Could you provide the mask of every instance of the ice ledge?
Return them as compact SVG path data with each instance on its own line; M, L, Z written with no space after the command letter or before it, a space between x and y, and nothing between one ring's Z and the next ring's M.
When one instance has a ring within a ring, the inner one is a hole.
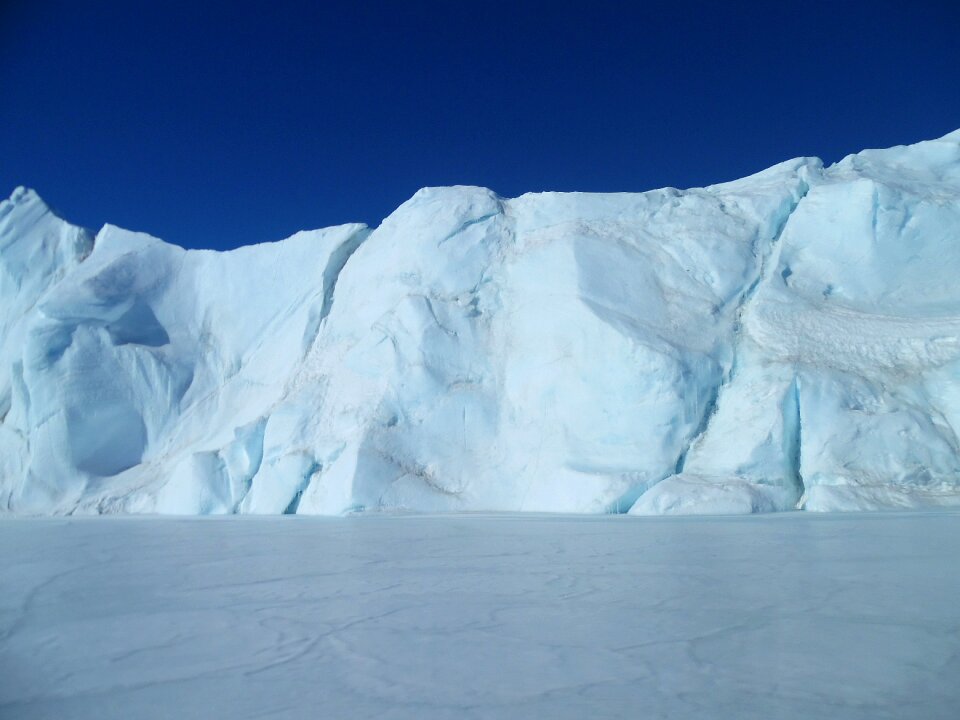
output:
M756 482L737 476L719 477L681 473L665 479L643 494L629 511L630 515L714 515L747 514L783 511L794 508L795 494L792 488Z

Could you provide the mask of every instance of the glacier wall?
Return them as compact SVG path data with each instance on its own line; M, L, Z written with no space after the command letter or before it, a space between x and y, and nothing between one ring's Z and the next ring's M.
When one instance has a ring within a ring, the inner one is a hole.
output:
M636 194L540 193L507 200L479 187L422 189L375 229L349 224L224 253L186 250L108 225L94 235L59 218L31 191L19 188L0 208L0 510L17 513L339 513L376 509L679 513L745 513L800 508L817 511L960 505L960 135L960 130L938 140L853 155L827 168L817 159L795 159L736 182L685 191L666 189Z

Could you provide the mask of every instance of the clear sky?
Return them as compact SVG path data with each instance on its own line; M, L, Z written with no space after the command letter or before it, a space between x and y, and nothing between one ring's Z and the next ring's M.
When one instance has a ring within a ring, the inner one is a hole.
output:
M953 0L793 2L522 2L477 1L403 2L137 2L6 0L0 4L0 195L21 184L33 187L68 219L96 229L106 221L187 246L224 248L285 237L298 230L360 220L374 225L423 185L486 185L506 197L539 190L638 191L669 185L686 188L740 177L791 157L816 154L830 163L851 152L938 137L960 126L960 2Z

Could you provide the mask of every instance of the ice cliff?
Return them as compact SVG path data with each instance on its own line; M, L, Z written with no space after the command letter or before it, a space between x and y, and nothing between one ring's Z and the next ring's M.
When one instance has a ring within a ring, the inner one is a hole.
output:
M540 193L508 200L476 187L424 188L375 229L349 224L229 252L190 251L108 225L94 235L57 217L34 192L19 188L0 208L0 508L14 513L337 513L383 509L431 511L512 510L658 514L867 509L960 503L960 130L938 140L853 155L826 169L817 159L795 159L739 181L686 191L666 189L637 194Z

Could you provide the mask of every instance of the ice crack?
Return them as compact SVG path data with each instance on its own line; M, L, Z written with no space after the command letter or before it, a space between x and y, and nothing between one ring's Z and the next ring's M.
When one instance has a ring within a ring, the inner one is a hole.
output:
M738 368L738 357L742 337L743 319L761 284L775 272L778 262L781 238L790 218L810 191L810 185L801 174L796 197L790 200L777 223L774 231L758 264L756 275L741 294L734 313L733 332L731 344L732 357L730 364L721 377L719 384L715 387L705 406L701 420L690 439L679 453L675 469L676 474L683 472L689 452L706 433L712 419L717 411L721 394L736 376ZM795 452L799 457L799 444ZM796 442L799 443L799 429Z
M327 262L322 274L323 290L323 295L319 313L312 309L304 333L302 344L302 353L305 357L315 341L321 326L329 315L332 308L336 286L343 270L349 260L373 231L369 228L363 228L349 237L329 255Z

